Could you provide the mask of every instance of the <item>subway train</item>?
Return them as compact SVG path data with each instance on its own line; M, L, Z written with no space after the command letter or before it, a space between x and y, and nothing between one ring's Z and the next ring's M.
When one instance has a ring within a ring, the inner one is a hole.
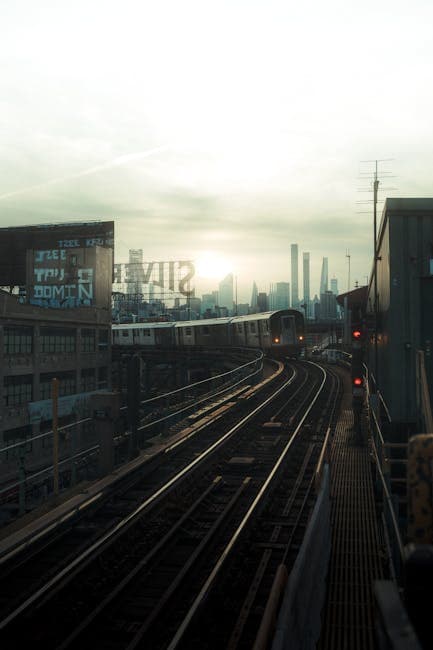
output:
M288 309L258 313L246 316L239 316L191 321L139 323L113 325L113 346L158 347L224 347L228 346L260 348L270 356L282 358L286 356L299 357L305 346L305 327L303 314L297 310Z

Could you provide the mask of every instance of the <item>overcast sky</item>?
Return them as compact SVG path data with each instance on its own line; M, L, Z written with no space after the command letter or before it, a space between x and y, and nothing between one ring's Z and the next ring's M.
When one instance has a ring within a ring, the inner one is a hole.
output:
M358 179L359 172L373 169L362 160L393 158L380 166L398 177L384 184L399 189L385 194L396 196L432 196L433 131L433 5L432 1L364 0L356 6L346 1L238 0L36 0L0 0L0 225L4 226L91 219L116 219L116 261L127 261L128 248L143 248L145 260L194 259L209 251L222 256L238 278L240 302L250 298L253 279L263 291L273 282L290 280L290 243L299 243L301 271L302 251L310 251L312 294L317 293L322 256L329 257L329 275L338 277L340 290L347 290L347 249L351 256L351 280L364 283L371 267L372 215L356 213L373 208L356 202L371 197L356 190L369 184ZM198 289L209 289L217 280L198 283Z

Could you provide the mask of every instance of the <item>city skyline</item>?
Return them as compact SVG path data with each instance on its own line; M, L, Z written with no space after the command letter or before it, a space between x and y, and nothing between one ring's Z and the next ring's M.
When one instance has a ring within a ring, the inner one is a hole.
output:
M280 0L266 3L222 0L218 5L190 0L180 4L169 0L151 4L128 0L121 7L112 0L103 3L5 0L0 8L2 81L0 119L4 126L0 162L0 226L106 219L116 219L116 261L126 262L129 248L143 249L144 260L198 259L207 251L228 261L242 297L250 292L250 280L259 268L261 285L290 280L286 272L289 243L296 241L300 251L310 251L310 284L314 291L323 254L333 261L332 271L345 289L347 270L346 249L351 251L351 284L362 283L372 269L372 206L356 203L373 196L357 192L359 187L371 187L371 181L358 178L374 168L364 160L395 159L379 165L379 173L391 171L398 177L398 192L404 196L430 196L432 95L427 80L433 51L430 29L433 6L424 0L414 0L409 11L405 2L365 2L360 10L339 0L294 7ZM381 200L389 192L379 186ZM365 49L366 33L372 46ZM401 87L409 89L402 98Z

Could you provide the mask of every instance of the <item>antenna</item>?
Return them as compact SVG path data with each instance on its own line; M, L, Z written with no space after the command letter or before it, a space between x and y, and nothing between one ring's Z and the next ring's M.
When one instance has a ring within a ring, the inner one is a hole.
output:
M347 248L346 253L346 258L348 258L348 284L347 291L350 291L350 261L351 255L350 257L350 252Z
M378 164L392 161L394 159L377 159L373 160L367 160L361 161L361 163L374 164L374 168L373 175L367 176L368 172L364 172L362 178L372 180L372 187L368 188L361 188L360 191L369 191L373 190L373 251L374 255L373 270L373 299L374 321L374 376L375 392L378 392L379 381L378 358L378 302L377 279L377 263L378 259L377 250L377 215L378 193L380 180L378 173ZM382 178L393 178L389 171L385 171L381 173ZM394 190L398 188L380 188L384 190Z

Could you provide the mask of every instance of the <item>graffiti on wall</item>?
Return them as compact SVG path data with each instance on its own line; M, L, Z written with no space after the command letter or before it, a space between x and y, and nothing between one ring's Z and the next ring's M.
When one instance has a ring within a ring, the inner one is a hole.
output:
M67 308L92 305L94 300L94 285L95 275L93 267L83 267L80 263L80 256L77 251L73 253L69 252L64 249L34 250L33 263L33 276L31 286L30 303L42 306L58 308Z

